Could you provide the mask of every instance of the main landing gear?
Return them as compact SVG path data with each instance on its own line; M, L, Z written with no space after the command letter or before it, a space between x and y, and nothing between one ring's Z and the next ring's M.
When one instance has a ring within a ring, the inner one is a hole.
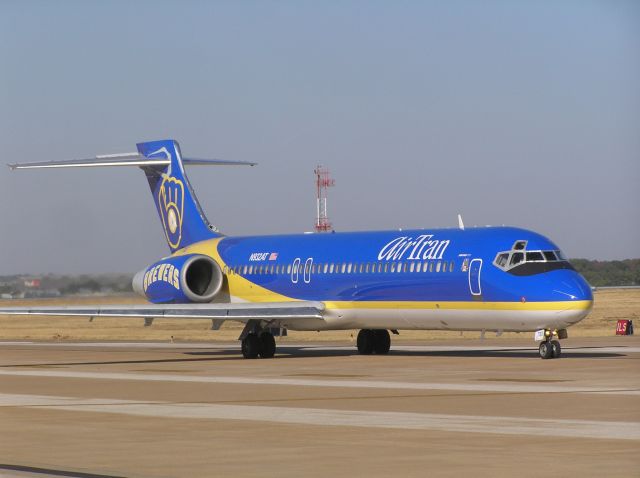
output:
M253 359L257 358L259 356L262 358L271 358L275 355L276 345L274 336L269 331L264 331L259 334L251 333L241 340L241 349L244 358Z
M251 359L255 359L259 357L264 358L271 358L275 355L276 349L276 344L274 336L270 329L261 327L259 321L252 320L248 322L240 336L242 353L244 358Z
M560 358L561 354L561 346L558 339L567 338L567 334L566 329L558 331L552 331L548 330L540 331L544 337L539 346L539 354L542 359L553 359Z
M357 348L359 353L365 355L369 355L373 353L382 355L388 353L390 349L390 336L388 331L383 329L363 329L358 333L357 340Z

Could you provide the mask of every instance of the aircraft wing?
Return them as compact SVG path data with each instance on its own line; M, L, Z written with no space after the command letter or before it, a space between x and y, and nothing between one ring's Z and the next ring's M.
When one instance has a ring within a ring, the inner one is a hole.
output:
M31 316L35 315L58 316L105 317L123 317L153 319L157 318L188 319L232 320L246 322L253 319L264 320L323 319L324 303L312 301L293 301L291 302L233 303L179 304L108 305L21 307L0 307L0 315L10 315Z

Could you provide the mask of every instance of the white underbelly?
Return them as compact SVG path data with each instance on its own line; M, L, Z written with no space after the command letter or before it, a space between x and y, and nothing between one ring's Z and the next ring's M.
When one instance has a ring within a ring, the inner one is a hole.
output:
M325 322L320 329L317 322L307 324L303 321L292 321L285 326L293 330L327 330L377 328L382 329L445 330L494 331L532 331L546 328L553 329L565 328L583 319L588 313L589 309L523 310L432 309L370 308L326 309L324 313Z

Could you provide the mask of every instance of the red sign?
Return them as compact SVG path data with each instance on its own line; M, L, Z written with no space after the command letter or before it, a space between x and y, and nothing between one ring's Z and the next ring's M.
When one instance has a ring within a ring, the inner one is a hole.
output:
M617 335L630 335L630 320L624 320L622 319L617 321L616 334Z

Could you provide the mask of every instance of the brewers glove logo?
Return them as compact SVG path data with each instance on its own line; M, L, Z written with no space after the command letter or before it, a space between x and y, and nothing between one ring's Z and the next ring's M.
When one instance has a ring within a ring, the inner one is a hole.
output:
M163 180L159 189L158 200L161 212L161 216L167 240L171 248L178 249L182 236L182 226L184 207L184 185L182 181L163 173Z

